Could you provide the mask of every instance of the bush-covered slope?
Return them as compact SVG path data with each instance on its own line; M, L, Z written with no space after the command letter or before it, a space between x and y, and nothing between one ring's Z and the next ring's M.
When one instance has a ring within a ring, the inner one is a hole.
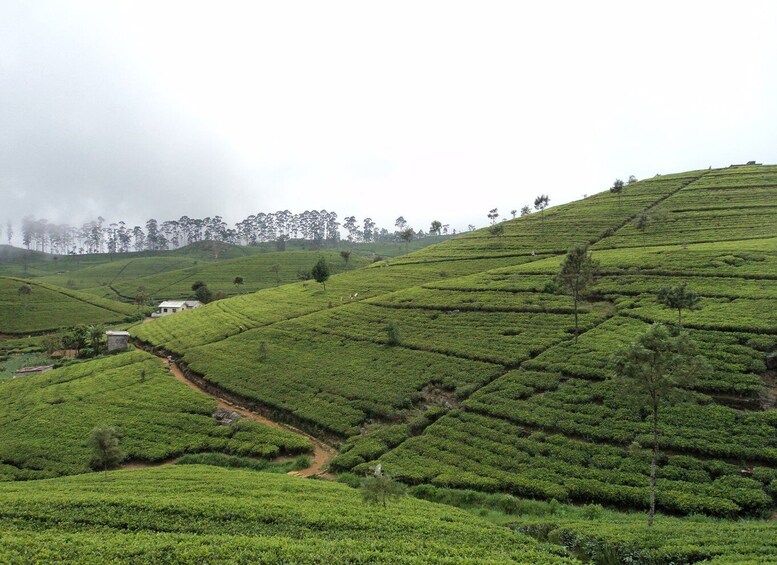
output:
M578 562L524 535L489 523L460 510L407 497L383 507L362 502L357 492L343 485L247 471L229 471L214 467L187 465L136 471L112 472L106 481L98 474L43 481L0 485L0 562L137 563L510 563L542 564Z
M101 298L85 293L54 286L45 283L5 277L0 277L0 333L15 334L53 330L83 324L112 323L126 320L138 313L137 308L131 305ZM30 291L25 294L23 287Z
M777 392L773 373L766 372L765 355L777 348L777 334L771 314L777 305L777 215L770 213L777 187L777 166L692 172L658 177L626 186L621 196L607 192L505 223L503 236L480 230L400 258L332 277L325 290L314 283L290 285L220 302L193 312L136 327L138 338L176 352L207 380L309 426L345 438L336 468L363 471L377 460L409 482L426 482L545 498L643 508L647 505L647 416L615 395L609 382L611 355L655 321L676 322L677 312L663 308L656 300L661 287L684 282L702 296L701 310L683 313L684 323L711 364L679 405L665 412L663 419L658 502L662 509L679 514L764 515L774 512L777 489ZM552 284L567 248L579 242L594 243L594 257L601 262L601 274L581 309L581 338L573 343L572 301ZM644 232L634 224L643 214L648 220Z
M235 295L289 283L298 280L298 274L310 271L321 255L325 258L334 272L346 270L346 266L342 257L335 251L285 251L255 254L251 256L216 262L200 264L183 269L169 270L163 273L133 278L113 285L116 291L124 296L134 296L139 286L144 287L149 296L155 299L182 299L192 295L191 285L196 281L204 281L213 292L221 291L228 295ZM352 269L362 266L368 262L366 258L356 254L351 254L347 268ZM239 285L234 284L235 277L240 277L243 282Z
M215 401L175 380L159 359L143 352L136 351L78 363L44 373L0 381L0 480L29 479L88 472L92 455L88 440L94 427L113 426L121 433L120 447L129 461L159 461L185 453L211 451L273 458L280 453L298 453L310 450L309 440L292 433L273 429L248 420L239 420L235 425L219 426L213 418L216 407Z

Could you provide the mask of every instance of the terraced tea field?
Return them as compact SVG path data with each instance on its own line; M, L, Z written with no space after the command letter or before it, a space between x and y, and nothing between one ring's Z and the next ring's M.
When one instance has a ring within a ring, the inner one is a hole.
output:
M84 324L101 323L114 323L124 321L138 314L138 309L134 306L116 301L103 299L89 294L50 285L40 282L4 277L0 277L0 333L11 334L22 334L53 330ZM22 286L30 290L27 294L22 294Z
M309 271L321 255L324 257L334 272L346 270L345 262L336 251L319 252L315 251L287 251L262 253L247 257L195 265L183 269L167 270L162 273L133 278L113 285L116 292L123 296L133 296L139 286L143 286L153 299L183 299L192 296L191 286L194 282L201 280L214 292L220 291L229 296L255 291L297 281L299 272ZM354 269L365 265L369 260L365 257L352 253L346 269ZM243 283L239 285L234 285L235 277L242 277Z
M409 254L333 275L324 286L309 280L247 293L131 328L134 337L157 351L175 355L193 378L273 417L340 444L330 469L364 476L378 463L405 483L545 500L547 504L598 504L635 514L616 515L592 506L590 526L576 513L515 522L515 528L567 546L588 559L606 559L598 550L680 562L711 558L721 562L769 562L774 553L771 524L763 522L777 511L777 374L766 369L766 356L777 349L777 328L772 314L777 307L777 165L670 174L627 185L620 196L607 192L503 223L503 236L482 229ZM653 532L642 537L636 524L648 506L652 432L648 411L634 406L614 385L613 355L656 322L677 324L678 312L659 303L661 289L683 283L702 297L698 310L682 311L682 323L708 362L697 380L679 391L680 401L661 410L656 493L660 515ZM575 243L589 243L600 269L579 310L580 340L574 341L573 301L554 282L567 250ZM255 257L198 266L198 273L211 272L228 282ZM190 277L175 283L170 272L146 279L168 292L185 291ZM309 547L319 547L325 556L343 557L355 541L337 549L311 538ZM295 449L284 437L256 444ZM220 445L226 451L251 450L247 444ZM698 541L689 532L699 522ZM257 270L256 284L267 282ZM218 441L207 435L204 445Z
M607 192L505 223L502 237L481 230L369 268L331 277L326 290L297 284L223 302L217 308L233 310L227 317L213 305L178 319L140 326L133 333L143 340L175 352L208 381L314 430L346 439L334 468L364 472L378 460L404 480L582 502L597 502L640 509L647 505L649 427L644 415L614 394L610 356L654 322L675 323L678 313L659 305L656 298L661 287L684 282L702 296L702 309L684 313L683 320L711 364L680 404L666 411L662 433L658 504L665 511L682 514L703 513L719 516L765 515L773 511L777 469L777 421L764 362L765 353L777 347L777 330L769 313L777 307L777 215L769 214L777 187L777 167L759 167L683 173L653 178L627 186L620 197ZM553 282L567 247L576 242L593 242L594 256L601 264L598 280L581 308L579 344L573 342L572 298L559 294ZM758 229L746 231L745 197L761 216ZM634 227L635 217L650 215L650 227L643 233ZM697 207L703 231L693 229ZM719 212L722 216L717 232L710 223ZM389 338L390 324L399 334Z
M278 562L283 563L532 563L540 565L580 563L560 550L457 509L407 497L385 507L364 503L357 492L343 485L242 470L226 470L210 466L184 465L137 471L112 472L106 481L99 474L24 483L0 484L0 562L44 562L54 560L71 563L117 562L154 563Z
M185 453L218 452L272 458L282 453L294 454L310 451L309 441L293 433L277 430L243 419L233 425L217 426L212 416L216 408L215 401L173 379L158 358L136 351L107 358L81 362L44 373L0 381L0 481L43 478L89 471L92 452L88 442L91 431L94 427L113 426L121 432L120 445L125 454L125 461L159 462Z

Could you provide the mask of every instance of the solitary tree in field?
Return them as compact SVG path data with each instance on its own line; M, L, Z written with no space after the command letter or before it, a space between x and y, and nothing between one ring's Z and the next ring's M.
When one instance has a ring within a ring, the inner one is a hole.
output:
M409 244L415 236L415 231L410 227L400 232L400 238L405 242L406 246L406 252L408 252Z
M695 291L687 289L687 283L683 283L672 287L665 287L660 289L656 300L668 308L677 310L678 314L678 326L682 328L682 310L697 310L701 308L700 304L701 298Z
M439 236L443 226L441 222L437 220L431 221L431 225L429 230L430 234L433 234Z
M244 284L244 280L242 276L236 276L233 281L233 284L237 287L239 287L243 285Z
M575 343L577 343L579 330L578 325L578 306L580 299L584 296L586 291L593 281L599 266L599 262L593 259L588 249L588 244L574 246L568 251L560 270L556 277L555 283L573 297L575 332Z
M487 215L490 221L491 225L495 224L498 217L499 217L498 208L493 208L495 209L491 209Z
M93 450L93 455L91 465L93 469L103 469L107 479L107 469L119 463L124 455L119 446L119 436L116 429L112 427L99 427L92 430L90 438L90 444Z
M274 274L275 272L276 280L276 286L280 285L281 280L280 273L283 267L279 264L275 264L270 267L270 269Z
M149 296L144 286L139 286L136 291L135 297L134 297L133 301L139 310L148 302Z
M531 210L529 206L528 205L524 205L520 210L520 215L522 216L526 216L530 214L531 212Z
M636 183L638 179L633 175L630 175L628 179L628 184L630 185Z
M513 219L515 219L517 215L518 211L517 209L512 209L510 212L511 215Z
M349 261L351 255L351 251L349 250L343 250L339 252L341 257L344 261L344 265L345 269L347 269Z
M388 499L395 499L404 495L406 489L404 485L393 479L389 474L382 471L382 465L378 464L374 470L372 475L368 475L363 482L361 486L361 491L363 499L368 502L376 504L381 504L386 509Z
M654 324L633 343L617 352L613 358L613 364L622 395L628 401L640 409L650 409L652 423L653 449L649 483L649 512L648 525L652 526L655 513L655 483L659 444L659 412L661 407L669 406L681 400L684 395L684 389L692 385L697 375L706 366L705 359L698 354L686 331L673 332L663 324Z
M326 282L330 276L330 268L326 261L324 257L320 257L316 264L314 266L311 271L312 276L316 282L321 283L326 291Z
M621 207L621 195L623 191L624 186L624 182L620 179L616 179L610 189L610 192L618 196L618 206Z
M544 210L549 204L549 195L544 194L535 198L534 202L534 206L535 210L541 211L541 221L544 225Z
M31 286L27 284L24 284L18 288L17 293L21 297L25 310L26 310L32 290Z
M646 234L647 230L651 223L650 216L646 213L642 211L637 217L634 223L636 229L642 233L643 247L647 246L646 245Z

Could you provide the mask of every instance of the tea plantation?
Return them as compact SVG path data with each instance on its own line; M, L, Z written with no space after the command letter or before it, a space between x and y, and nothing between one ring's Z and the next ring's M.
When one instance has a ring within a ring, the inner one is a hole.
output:
M505 223L503 236L480 230L384 263L333 277L325 289L299 283L222 302L182 316L136 327L138 338L182 355L189 367L208 381L312 430L345 440L334 468L364 472L378 460L407 482L480 489L562 501L595 502L638 509L647 507L650 433L647 418L612 390L610 356L656 321L676 324L677 314L656 301L660 288L685 282L702 296L702 308L684 313L684 324L710 364L680 403L663 413L658 508L677 514L703 513L716 516L767 516L774 512L777 486L777 416L773 376L765 370L765 355L777 347L777 331L772 314L777 308L777 167L745 167L662 176L629 185L619 197L608 192ZM581 242L591 243L601 270L580 311L580 340L572 341L572 301L552 283L568 246ZM646 230L635 229L635 219L645 213L650 219ZM752 210L758 213L757 228L748 229ZM389 324L399 333L392 339Z
M379 462L391 474L415 488L464 489L480 495L515 496L555 505L603 505L607 510L515 522L515 529L565 546L594 562L681 563L710 559L719 562L775 563L774 518L777 508L777 374L765 364L777 346L777 166L750 166L658 176L627 185L619 196L608 191L502 223L503 232L481 229L420 250L334 275L323 285L306 280L245 294L130 328L134 337L149 347L171 355L208 385L339 446L329 470L364 476ZM635 406L614 384L613 355L656 322L678 324L678 312L661 303L662 289L683 284L700 296L699 308L682 312L682 324L707 362L697 380L680 391L678 402L661 410L656 500L660 515L648 536L642 527L649 502L652 430L648 411ZM600 267L579 308L579 339L575 340L573 299L561 291L555 279L569 247L587 242ZM313 550L340 561L360 549L354 538L337 546L322 534L301 547L282 537L261 541L305 561ZM501 555L500 540L470 554L451 536L446 554L432 553L434 562L456 557L500 561L530 559L523 554ZM194 522L206 536L190 539L192 556L220 550L205 546L210 516ZM388 560L388 546L376 541L374 556L351 560ZM398 540L393 561L410 560L409 546ZM184 535L172 518L166 535ZM240 453L248 447L234 445L221 451ZM113 480L130 482L130 475L117 474ZM165 272L152 279L168 285ZM441 549L432 542L418 551ZM268 444L293 449L275 439Z
M140 462L162 461L186 453L219 452L270 458L283 454L303 453L310 449L310 441L295 434L270 428L247 420L239 420L232 425L218 426L212 416L216 408L215 401L175 380L158 358L138 351L77 363L44 373L0 381L0 481L42 478L90 471L92 452L89 442L90 432L95 427L112 426L119 431L125 461Z
M0 562L138 563L492 563L572 564L580 562L525 535L490 523L457 509L407 497L385 508L363 502L357 492L343 485L256 472L186 464L139 471L110 472L106 481L100 474L22 483L0 484Z
M138 314L137 308L131 305L101 298L81 292L53 286L45 283L7 277L0 277L0 333L19 334L52 330L83 324L100 323L112 323L124 321Z

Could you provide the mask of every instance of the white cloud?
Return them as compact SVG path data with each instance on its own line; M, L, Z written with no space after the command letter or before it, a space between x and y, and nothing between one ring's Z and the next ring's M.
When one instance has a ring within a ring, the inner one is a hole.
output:
M326 208L344 215L370 216L388 227L400 213L424 230L434 218L465 228L467 223L485 224L485 211L496 205L506 213L545 191L558 203L606 188L614 177L645 176L752 159L773 162L777 47L771 39L777 6L764 1L722 5L708 2L558 2L554 3L364 2L150 2L6 3L11 16L0 24L1 120L12 125L0 152L0 185L25 195L4 197L13 216L36 212L35 193L56 213L63 186L78 200L101 194L87 210L147 217L150 210L170 210L169 216L220 214L233 221L260 210Z

